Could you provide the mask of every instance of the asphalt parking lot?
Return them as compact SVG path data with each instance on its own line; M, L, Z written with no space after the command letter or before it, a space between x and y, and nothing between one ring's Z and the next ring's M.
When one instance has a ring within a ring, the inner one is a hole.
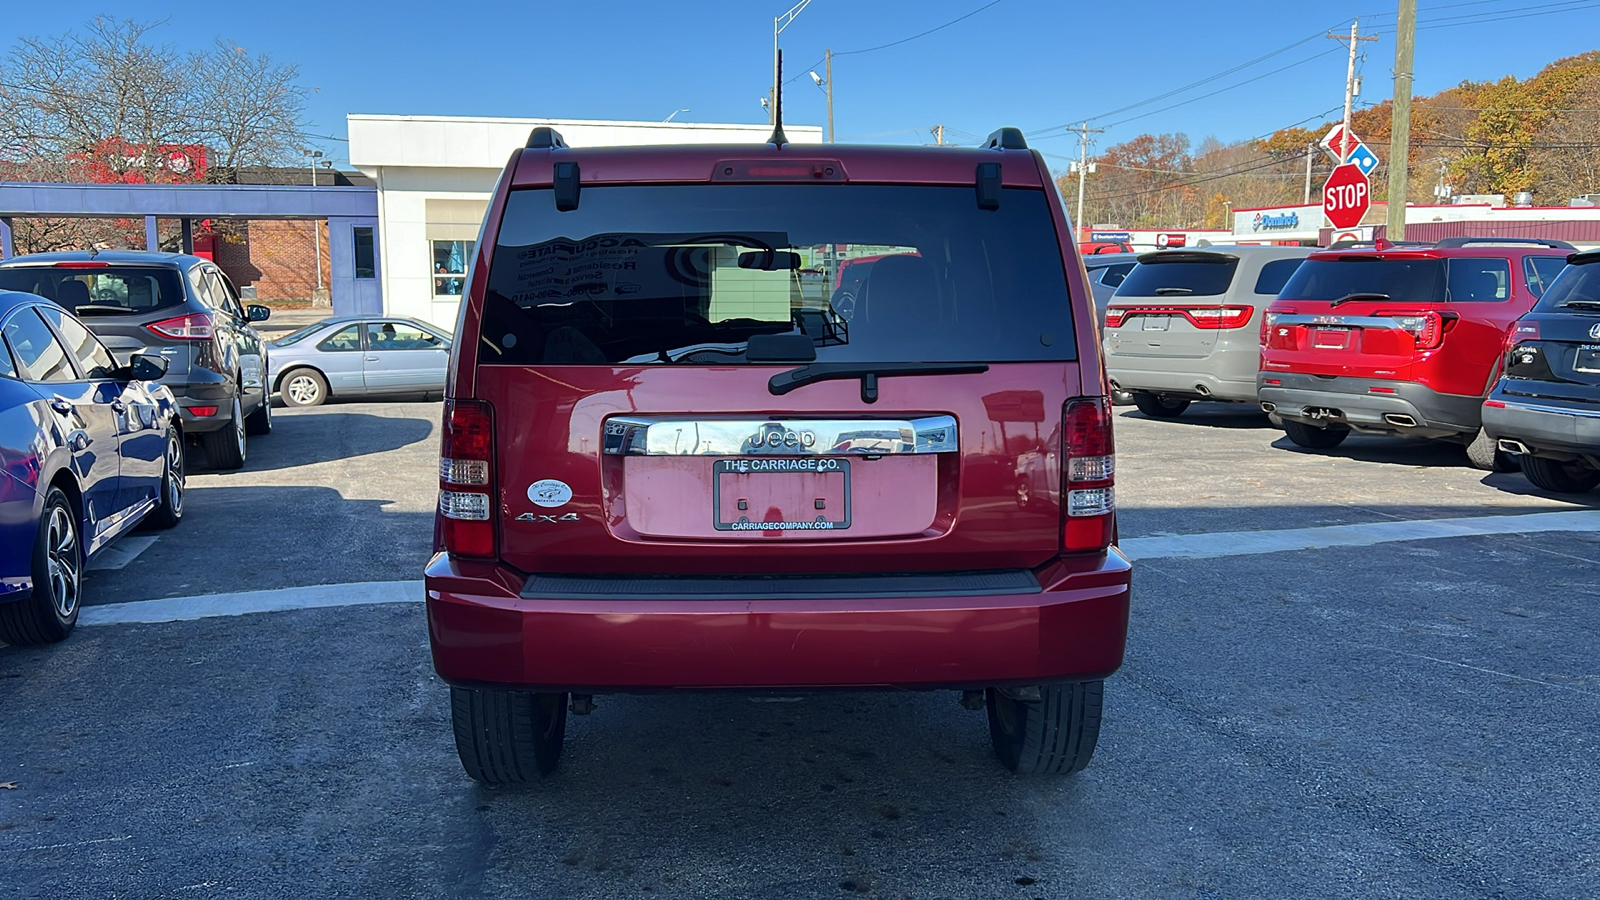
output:
M254 441L244 471L192 475L186 522L92 573L84 623L65 645L0 649L0 882L20 897L1124 897L1211 900L1251 897L1568 898L1600 896L1600 528L1600 493L1580 503L1538 494L1521 477L1472 471L1459 449L1356 436L1325 456L1296 450L1259 415L1217 408L1158 423L1124 410L1117 428L1122 541L1138 559L1128 661L1106 687L1108 718L1091 768L1069 780L1016 780L991 758L983 715L961 710L952 694L818 695L787 703L724 695L599 698L595 714L573 719L558 776L532 790L484 790L461 774L451 742L444 687L432 675L419 585L420 569L432 536L438 403L349 404L279 412L275 434ZM198 609L191 597L211 597L206 618L116 623L123 610ZM259 603L282 611L229 615Z

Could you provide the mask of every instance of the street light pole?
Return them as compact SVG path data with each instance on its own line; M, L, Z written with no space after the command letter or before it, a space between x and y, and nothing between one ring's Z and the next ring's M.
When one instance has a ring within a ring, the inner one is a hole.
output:
M833 51L829 49L825 51L825 74L827 93L827 109L828 141L831 145L834 141L833 94L833 79L831 67Z
M317 219L313 218L311 221L314 241L314 250L313 263L316 274L316 288L318 296L325 289L322 276L321 259L320 227ZM321 150L309 150L311 182L313 188L317 187L317 180L316 169L318 162L324 155Z
M769 124L776 125L778 94L781 90L780 79L779 35L809 4L812 0L801 0L783 14L774 18L773 45L774 77L769 106Z

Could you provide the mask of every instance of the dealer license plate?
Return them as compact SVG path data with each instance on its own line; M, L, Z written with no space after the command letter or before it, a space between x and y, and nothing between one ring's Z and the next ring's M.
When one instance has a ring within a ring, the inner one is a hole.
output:
M1318 349L1345 349L1349 347L1350 341L1351 329L1345 328L1333 328L1321 327L1315 329L1313 337L1313 346Z
M726 458L715 460L713 497L715 529L723 531L778 532L787 531L827 531L849 529L851 521L850 460L810 455Z
M1582 345L1578 349L1574 366L1575 371L1589 373L1600 373L1600 346Z
M1143 331L1165 331L1169 330L1171 315L1143 315L1141 318Z

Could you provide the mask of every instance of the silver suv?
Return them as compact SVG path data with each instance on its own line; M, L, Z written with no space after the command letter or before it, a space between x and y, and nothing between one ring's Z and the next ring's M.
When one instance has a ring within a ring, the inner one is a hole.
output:
M24 291L42 296L73 312L98 336L122 366L138 353L159 354L169 365L161 381L178 399L184 432L204 446L209 463L216 469L239 469L246 460L246 435L264 435L272 429L270 394L266 387L267 349L251 323L268 318L271 309L256 305L244 306L230 281L212 261L192 255L140 251L69 251L20 256L0 264L0 290Z
M1317 248L1229 245L1145 253L1115 292L1107 308L1103 338L1107 370L1114 389L1129 392L1140 411L1151 417L1170 418L1182 414L1193 400L1255 403L1259 353L1259 327L1264 311L1304 259Z

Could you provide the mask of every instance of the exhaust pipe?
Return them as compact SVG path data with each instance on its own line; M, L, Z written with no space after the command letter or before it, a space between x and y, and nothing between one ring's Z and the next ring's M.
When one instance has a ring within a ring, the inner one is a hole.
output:
M1202 384L1196 384L1195 389L1198 394L1203 397L1207 397L1211 396L1211 392L1208 387Z
M1273 402L1267 401L1263 401L1259 404L1262 410L1267 413L1272 413L1276 411L1276 404Z
M1416 427L1417 423L1413 417L1405 414L1383 414L1383 421L1389 424L1407 428Z
M1528 455L1532 455L1530 449L1523 443L1514 439L1502 438L1497 441L1497 449L1505 452Z

